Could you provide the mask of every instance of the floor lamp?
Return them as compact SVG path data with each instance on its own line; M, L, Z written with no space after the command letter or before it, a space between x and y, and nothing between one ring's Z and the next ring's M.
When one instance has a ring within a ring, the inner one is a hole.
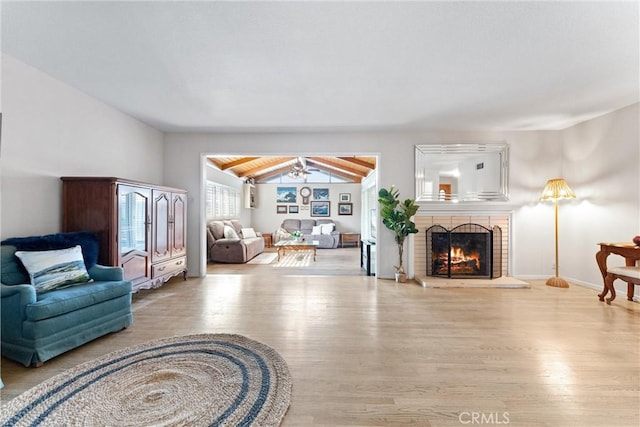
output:
M571 189L563 178L556 178L548 180L540 198L541 201L554 200L555 206L555 277L550 278L546 281L546 285L555 287L566 288L570 287L567 281L559 277L558 273L559 269L558 256L558 201L561 199L577 198L575 194Z

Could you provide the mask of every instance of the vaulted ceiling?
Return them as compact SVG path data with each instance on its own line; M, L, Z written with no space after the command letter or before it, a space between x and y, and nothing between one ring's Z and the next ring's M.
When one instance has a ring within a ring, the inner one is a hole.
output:
M309 174L313 174L315 170L335 175L352 182L360 182L376 168L376 158L364 156L338 157L316 156L300 157L282 156L278 157L272 156L264 157L252 156L209 156L208 161L217 168L243 179L251 179L257 182L264 181L281 174L291 171L294 166L302 162Z

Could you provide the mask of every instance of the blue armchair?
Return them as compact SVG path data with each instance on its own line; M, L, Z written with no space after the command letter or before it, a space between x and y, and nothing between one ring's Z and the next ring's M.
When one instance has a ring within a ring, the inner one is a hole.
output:
M97 237L91 233L76 232L34 237L9 239L2 242L0 249L1 277L1 355L27 366L39 366L44 362L60 354L106 334L118 331L132 324L131 296L132 284L123 278L123 270L118 267L107 267L96 264L98 243ZM35 287L31 285L29 275L15 254L16 250L49 250L69 248L78 244L81 246L86 268L92 281L37 294Z

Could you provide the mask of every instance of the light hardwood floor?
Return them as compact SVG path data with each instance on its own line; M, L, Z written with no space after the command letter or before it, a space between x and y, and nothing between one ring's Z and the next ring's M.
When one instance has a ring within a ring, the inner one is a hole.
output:
M208 268L209 273L241 274L248 273L252 274L301 275L344 275L349 276L353 275L360 276L366 275L365 271L360 268L360 247L346 247L333 249L317 249L316 261L313 261L312 252L308 251L297 252L293 251L287 251L280 261L274 260L271 264L263 265L233 264L223 264L209 263ZM265 253L277 254L276 247L265 248Z
M243 274L219 272L184 282L176 278L159 289L134 294L134 324L126 330L102 338L45 363L41 368L29 369L2 358L3 401L72 366L135 343L168 336L199 333L240 333L275 348L288 362L293 378L292 402L282 426L389 426L404 425L439 426L486 425L535 426L638 426L640 422L640 304L626 301L623 294L610 306L598 301L595 291L573 285L568 289L551 288L535 280L530 289L425 289L414 283L399 284L374 277L266 274L245 265Z

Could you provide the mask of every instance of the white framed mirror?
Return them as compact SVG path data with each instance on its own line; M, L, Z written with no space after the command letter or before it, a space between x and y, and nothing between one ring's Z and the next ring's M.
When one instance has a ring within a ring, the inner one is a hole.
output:
M509 148L506 142L486 143L428 144L415 146L415 164L416 202L452 203L461 202L508 201L508 180Z

